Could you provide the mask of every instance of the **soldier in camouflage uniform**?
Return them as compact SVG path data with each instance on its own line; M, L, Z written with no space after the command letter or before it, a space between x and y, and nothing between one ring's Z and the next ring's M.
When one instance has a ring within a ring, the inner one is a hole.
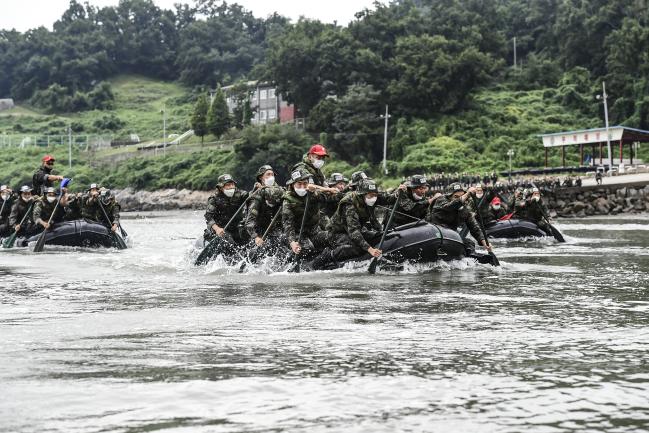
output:
M355 189L358 187L359 183L367 179L371 179L362 171L357 171L352 173L350 182L349 183L345 192L357 190Z
M326 187L326 180L324 175L321 170L322 167L325 163L325 158L329 157L329 156L324 147L320 144L315 144L309 149L308 153L303 156L303 160L292 167L291 172L299 170L308 172L313 181L314 184L319 186Z
M458 227L466 224L472 236L484 247L489 251L492 251L491 246L488 246L480 228L479 224L474 215L466 205L476 188L472 187L465 191L461 184L456 183L449 185L449 190L447 194L437 199L431 208L427 218L430 223L440 225L451 229L457 231ZM464 240L466 250L470 254L475 251L475 243L466 237Z
M489 207L489 210L487 211L485 220L487 221L487 225L492 224L496 222L501 218L507 215L507 211L502 205L500 198L496 196L492 200Z
M220 236L232 243L241 244L246 242L239 229L239 224L243 221L244 215L242 210L235 217L235 214L248 198L248 192L237 188L235 180L228 174L224 174L218 177L217 189L214 195L209 198L207 209L204 216L206 221L207 227L204 233L204 238L207 242L211 240L216 236ZM224 228L234 215L234 219L225 231Z
M328 233L320 227L320 207L327 199L326 194L336 194L337 190L326 188L320 188L310 183L311 175L307 170L298 169L291 172L291 178L287 183L288 189L283 198L282 211L283 234L292 251L296 255L303 254L303 249L311 253L320 251L329 245ZM305 211L307 194L309 199L304 228L301 239L299 235L303 218Z
M347 187L348 179L344 177L342 173L333 173L327 180L327 185L331 188L338 189L339 193L331 195L329 200L322 206L322 212L328 218L322 218L325 224L322 228L326 227L326 224L336 211L338 204L343 197L345 191Z
M393 222L394 226L398 226L420 220L424 220L427 216L429 207L434 199L433 197L427 198L428 186L426 177L422 175L413 175L405 183L405 189L400 189L400 194L399 205L395 213Z
M99 192L99 197L98 210L100 214L98 221L106 227L115 232L116 232L119 227L120 213L121 207L110 190L102 187ZM102 210L101 206L106 211L106 216ZM105 220L107 215L110 221Z
M93 182L90 186L87 192L83 197L81 201L82 203L82 218L93 221L100 221L105 219L101 214L101 210L99 207L99 188L97 184Z
M17 236L23 236L28 237L40 232L40 226L35 226L33 218L33 208L34 198L32 194L32 188L27 185L23 185L20 190L20 196L11 208L11 213L9 219L9 223L13 230L17 232ZM27 216L23 222L23 218L27 213Z
M331 238L332 248L326 249L313 260L312 265L314 269L321 269L331 263L361 256L366 253L373 257L381 256L382 251L372 247L370 243L376 242L382 233L382 228L375 215L375 204L380 203L388 206L396 201L396 195L380 193L374 181L367 179L359 183L356 191L348 192L341 201L328 227Z
M64 207L67 205L67 199L65 195L62 196L59 204L57 208L57 191L52 187L48 187L44 189L45 194L40 199L36 201L33 212L35 223L41 225L45 230L53 224L59 223L64 221L65 213Z
M548 234L548 236L554 236L545 218L547 215L548 221L552 221L549 218L548 209L541 199L540 192L538 188L535 187L531 189L531 197L525 200L517 200L514 215L515 217L524 220L531 221Z
M11 212L12 207L16 199L16 198L11 189L6 185L2 185L0 188L0 237L7 236L13 231L9 223L9 219Z
M275 183L275 175L274 171L270 165L263 165L257 172L256 180L261 186L251 195L247 213L245 217L245 227L248 234L258 247L263 246L266 242L262 238L276 213L281 211L281 206L282 200L285 190ZM281 221L276 221L274 225L267 236L269 243L276 243L280 236L282 231Z

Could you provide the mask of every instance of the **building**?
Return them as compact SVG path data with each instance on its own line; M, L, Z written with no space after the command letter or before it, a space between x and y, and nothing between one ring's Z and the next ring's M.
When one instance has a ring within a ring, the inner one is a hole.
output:
M13 99L9 98L7 99L0 99L0 111L10 109L15 107Z
M250 103L253 113L252 124L259 125L270 123L291 123L295 121L295 107L284 100L276 90L275 86L269 83L265 83L252 81L246 83L250 91ZM232 113L236 107L236 101L233 97L232 92L235 86L231 85L222 88L226 96L226 99L229 110ZM212 99L215 92L213 89L210 93Z

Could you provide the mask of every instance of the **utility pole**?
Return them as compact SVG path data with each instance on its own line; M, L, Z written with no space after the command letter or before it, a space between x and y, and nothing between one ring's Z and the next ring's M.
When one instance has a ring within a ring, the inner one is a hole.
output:
M514 56L513 60L513 64L515 71L517 68L517 52L516 37L513 37L513 52Z
M605 119L605 125L607 145L607 150L609 165L609 176L612 176L612 169L613 165L610 139L609 126L608 116L607 101L608 96L605 89L605 82L602 82L603 91L602 95L597 95L596 98L598 99L602 98L603 99Z
M388 119L391 117L388 112L388 106L386 103L385 110L385 115L381 115L380 117L385 119L384 134L383 158L383 170L385 175L389 174L388 173L387 166L387 146L388 124Z
M68 128L68 137L69 163L69 167L71 170L72 166L72 146L71 129L71 125L69 125Z
M166 134L166 104L163 104L162 115L163 113L163 156L166 156L166 147L167 143Z
M509 182L511 183L512 162L512 156L514 155L514 151L513 149L509 149L507 153L507 154L509 157Z

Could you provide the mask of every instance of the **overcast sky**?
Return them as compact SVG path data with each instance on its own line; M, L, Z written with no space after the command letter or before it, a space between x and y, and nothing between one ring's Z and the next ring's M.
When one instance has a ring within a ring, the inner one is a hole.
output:
M340 25L345 25L353 19L355 13L366 8L373 8L373 0L239 0L235 2L242 5L258 17L265 17L275 11L296 21L301 15L310 18L316 18L326 22L332 22L336 20ZM69 5L69 0L0 0L0 29L10 29L14 28L22 32L42 25L51 29L53 24L63 13ZM193 0L154 0L155 4L162 8L173 9L173 3L185 3L194 4ZM120 0L90 0L89 3L99 7L117 5ZM381 0L383 4L388 0ZM235 3L234 0L227 3Z

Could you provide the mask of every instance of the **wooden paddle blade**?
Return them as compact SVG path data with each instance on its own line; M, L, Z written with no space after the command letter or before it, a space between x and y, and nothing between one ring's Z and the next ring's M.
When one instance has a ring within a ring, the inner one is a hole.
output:
M33 251L36 252L42 252L44 248L45 242L45 235L47 231L46 229L45 231L43 231L38 239Z
M3 248L12 248L14 245L17 234L18 233L14 232L9 237L4 240L3 244Z
M553 235L557 241L561 243L565 243L566 242L565 239L558 229L556 229L553 225L549 224L550 229L553 234Z
M374 257L371 262L368 268L368 272L371 274L375 274L378 264L378 257Z

